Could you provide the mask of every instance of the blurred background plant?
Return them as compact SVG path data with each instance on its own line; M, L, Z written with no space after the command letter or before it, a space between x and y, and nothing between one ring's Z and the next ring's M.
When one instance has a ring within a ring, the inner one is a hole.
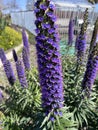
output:
M0 36L0 48L4 48L2 49L7 50L16 46L20 44L21 44L22 40L22 36L20 32L18 32L12 28L7 26L6 26L4 30L2 32Z

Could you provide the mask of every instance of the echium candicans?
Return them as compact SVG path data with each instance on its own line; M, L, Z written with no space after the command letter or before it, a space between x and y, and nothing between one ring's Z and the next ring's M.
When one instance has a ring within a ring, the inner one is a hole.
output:
M68 45L70 45L71 46L73 42L74 32L74 23L72 17L69 22L68 37Z
M92 91L92 86L94 83L96 76L98 65L98 41L96 41L96 44L94 44L92 49L89 55L87 64L86 69L86 73L85 71L84 77L82 83L82 89L85 90L86 90L86 92L90 93L91 89ZM97 33L96 36L97 38ZM94 31L95 33L95 30Z
M13 70L11 64L9 60L5 60L3 63L4 68L5 72L5 73L10 84L10 85L14 85L14 84L16 80Z
M13 56L14 60L16 63L16 68L19 81L22 87L27 87L28 86L25 74L25 71L23 67L22 60L19 60L18 58L15 50L13 50Z
M25 29L23 27L22 32L22 38L24 47L28 48L27 49L28 54L30 54L30 50L29 45L28 37Z
M5 61L7 60L4 50L1 48L0 49L0 58L3 64L4 62Z
M26 47L23 47L22 54L23 62L26 70L30 70L30 61L28 51Z
M49 1L51 0L37 0L37 1L35 4L35 11L36 19L35 23L37 28L36 29L37 36L36 37L36 42L37 56L39 72L40 82L42 94L42 105L44 109L47 114L52 110L56 112L57 110L58 109L63 107L63 92L62 73L61 62L60 58L59 47L58 41L59 43L59 38L57 30L57 25L55 25L56 17L54 14L54 12L55 6Z
M0 49L0 58L2 62L6 76L10 84L10 85L14 85L14 84L16 80L13 70L11 64L9 60L7 60L4 50L1 48Z
M87 8L84 14L84 21L82 25L81 24L81 29L80 33L78 37L77 46L77 60L79 64L82 64L86 50L86 33L88 22L88 10Z

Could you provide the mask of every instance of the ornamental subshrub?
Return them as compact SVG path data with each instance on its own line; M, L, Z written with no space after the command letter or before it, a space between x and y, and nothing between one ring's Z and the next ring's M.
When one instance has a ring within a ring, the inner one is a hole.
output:
M0 36L0 48L4 48L2 49L7 50L16 46L20 44L21 44L22 40L22 36L20 32L18 32L12 28L7 26L6 26L4 30L3 30L1 35Z

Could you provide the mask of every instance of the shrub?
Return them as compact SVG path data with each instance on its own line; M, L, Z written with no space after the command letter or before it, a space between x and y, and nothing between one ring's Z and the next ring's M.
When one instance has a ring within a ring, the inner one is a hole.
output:
M22 38L21 33L20 33L16 31L10 27L6 26L4 30L3 30L1 35L0 36L0 48L4 48L2 49L7 50L14 47L18 45L22 42Z

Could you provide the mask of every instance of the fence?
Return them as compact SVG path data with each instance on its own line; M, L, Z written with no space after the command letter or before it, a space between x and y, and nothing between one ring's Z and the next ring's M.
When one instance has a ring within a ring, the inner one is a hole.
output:
M58 29L59 32L61 37L65 37L65 36L68 31L68 25L70 17L73 16L74 20L77 15L78 19L79 21L80 19L80 23L83 19L83 16L84 10L77 10L71 9L69 8L68 10L64 10L61 8L56 8L55 13L57 17L57 24L59 28ZM24 27L34 34L35 36L35 30L34 32L35 28L36 28L34 23L35 19L36 19L33 11L25 11L23 12L12 12L11 14L12 24L18 25L22 27ZM95 20L98 15L98 14L93 14L95 13L90 11L89 14L90 22L89 20L90 24L92 24L94 20Z

